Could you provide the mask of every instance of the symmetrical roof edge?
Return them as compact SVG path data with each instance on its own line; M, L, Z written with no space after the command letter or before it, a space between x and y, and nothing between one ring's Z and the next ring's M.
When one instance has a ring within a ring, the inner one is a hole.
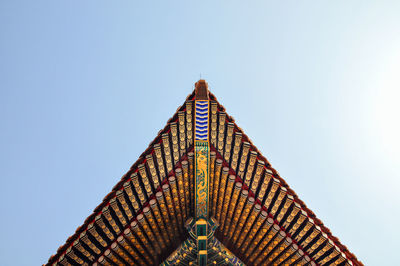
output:
M80 234L87 229L88 225L93 222L95 218L107 204L109 204L110 199L114 198L117 191L122 189L123 185L130 177L132 173L145 159L146 155L150 154L153 150L153 145L160 142L162 134L168 132L171 123L177 121L178 112L185 109L185 102L183 105L179 106L174 114L167 122L165 127L159 131L156 137L150 143L148 147L139 157L117 184L113 187L111 192L106 195L101 203L94 209L93 213L86 218L83 225L79 226L76 230L74 234L69 237L63 245L58 248L56 254L51 256L48 261L48 265L54 263L62 254L66 252L69 247L72 246L74 241L79 238ZM258 159L262 160L265 164L265 167L273 172L274 177L278 179L281 183L294 198L294 201L298 203L303 210L307 212L308 217L312 218L321 229L347 257L350 260L357 265L364 265L356 257L353 253L350 252L346 246L342 244L337 237L333 236L331 232L315 214L306 205L289 186L276 170L271 165L269 162L256 147L251 140L237 124L236 125L235 119L227 114L226 119L230 122L234 123L236 130L240 132L245 140L250 143L252 149L258 153ZM216 97L207 89L209 99L216 102L218 106L218 110L225 112L225 107L219 103ZM194 100L196 91L196 89L186 97L186 101ZM199 82L207 84L204 80L199 80Z

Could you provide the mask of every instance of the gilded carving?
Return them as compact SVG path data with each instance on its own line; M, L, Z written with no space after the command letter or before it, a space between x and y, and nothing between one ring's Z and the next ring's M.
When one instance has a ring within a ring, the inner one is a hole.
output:
M221 218L220 220L221 215L221 211L222 209L225 192L226 184L228 178L229 168L227 167L223 167L222 172L219 190L218 197L219 201L217 204L217 211L215 216L218 222L221 224Z
M111 226L115 234L118 235L120 233L120 229L113 218L110 213L109 206L105 206L102 211L102 213L103 215Z
M263 221L265 221L262 225L260 230L257 233L252 243L249 247L246 253L248 262L253 262L255 258L263 248L259 249L260 246L259 246L262 241L264 246L264 247L273 236L273 234L270 234L271 229L274 224L273 222L274 222L272 218L268 218ZM266 212L264 212L264 215L266 215ZM277 225L278 229L280 228Z
M218 140L217 147L218 151L222 156L223 154L224 143L225 131L226 113L222 112L220 112L219 115L219 121L218 136Z
M232 223L229 228L228 233L228 239L232 239L234 235L234 232L238 223L243 209L248 195L248 191L246 190L242 190L238 201L237 208L235 212L235 215L233 216Z
M189 152L188 154L189 168L189 173L190 179L189 177L190 183L190 196L191 210L194 210L195 208L195 191L194 187L195 183L194 176L194 154L193 152Z
M116 193L117 198L125 213L128 219L128 221L132 219L133 215L125 199L124 195L123 190L118 190Z
M223 228L222 232L224 232L224 238L227 238L228 236L229 229L231 225L231 223L234 213L235 208L228 208L227 216L224 228ZM242 186L242 183L236 182L234 188L231 200L230 202L231 206L237 206L237 204Z
M186 152L186 137L185 118L185 112L183 111L179 111L178 114L179 138L180 156L183 156Z
M166 247L165 243L166 239L163 239L162 233L160 232L159 227L154 216L149 207L145 207L143 210L143 212L145 216L145 218L150 226L151 230L154 234L157 240L157 244L163 251Z
M178 235L179 234L177 226L174 225L176 224L172 222L170 216L168 212L168 207L165 202L164 197L162 192L157 192L156 194L156 198L158 203L157 208L159 207L160 214L165 223L165 227L167 228L167 232L171 242L174 240L174 236Z
M94 227L93 223L90 223L88 226L88 231L92 237L93 237L104 247L108 246L107 245L106 239L105 241L102 236L99 235L98 230L97 232L95 225Z
M186 121L187 139L187 147L190 147L193 143L193 129L192 124L193 118L192 120L193 115L193 111L192 113L193 107L193 102L191 101L186 101Z
M117 203L116 198L114 198L110 200L110 205L109 205L113 211L114 211L118 218L118 219L122 225L123 226L125 226L128 222L125 218L120 209Z
M111 248L117 255L118 253L119 258L122 258L124 264L133 265L135 264L133 260L127 254L124 249L125 248L122 248L119 242L115 242L111 244Z
M260 265L260 264L263 259L268 253L268 248L273 242L275 238L275 237L280 230L279 226L275 224L270 228L270 229L267 234L260 243L260 244L256 249L253 255L249 258L250 264Z
M175 171L177 182L177 183L179 194L180 205L182 209L182 213L183 219L185 222L187 218L187 216L186 200L185 199L186 195L184 187L184 183L182 169L180 168L176 168Z
M285 217L288 210L292 205L294 200L294 197L291 195L287 194L285 198L285 200L284 204L277 217L276 218L276 219L280 225L281 223L282 225L282 221L284 217Z
M272 171L268 169L265 169L263 181L261 184L261 186L257 196L260 201L262 202L266 193L270 183L273 178L272 173Z
M231 197L235 181L236 177L233 175L229 175L228 181L225 193L223 197L224 199L223 207L221 215L220 224L220 228L224 228L225 224L225 221L228 214L228 208L233 209L235 205L234 206L232 202L231 204Z
M171 193L172 199L173 200L176 211L176 215L178 220L179 226L181 228L183 227L184 223L182 215L183 211L182 213L183 208L181 205L181 204L178 191L176 182L176 178L173 176L172 176L168 178L170 186Z
M272 185L270 190L268 194L267 193L267 198L265 200L264 205L269 211L273 206L271 205L274 195L275 197L275 194L279 188L280 186L280 181L278 179L274 178L272 180Z
M210 134L211 140L210 138L211 146L212 144L215 148L217 145L217 104L215 101L211 101L211 130Z
M250 143L248 142L243 142L242 149L242 153L239 166L238 173L238 177L240 177L243 181L244 179L244 172L246 165L246 164L248 157L250 147ZM248 185L249 187L249 184L245 184Z
M255 164L257 159L257 152L253 151L250 151L250 156L246 172L245 177L245 181L244 181L246 185L250 188L251 186L251 182L254 169Z
M238 241L236 245L239 250L242 246L245 240L249 238L248 236L250 229L253 225L253 224L261 210L261 205L257 204L255 204L253 208L252 208L248 217L247 221L239 232L239 234ZM244 215L243 218L244 220Z
M97 246L92 243L93 242L89 240L87 233L87 231L85 231L81 233L80 237L81 241L87 245L92 251L93 252L98 255L100 254L100 250L97 247Z
M268 215L265 211L261 211L260 215L258 215L258 216L248 236L248 237L245 238L245 242L243 244L241 248L241 252L244 254L248 252L250 247L249 245L253 246L253 247L257 245L259 243L257 242L256 241L256 234L258 233L260 228L263 224Z
M154 252L153 257L156 253L157 255L161 254L160 243L157 241L155 240L157 239L155 234L153 233L149 224L146 220L143 214L139 214L137 217L137 219L142 229L143 230L138 230L138 233L141 232L148 237L150 241L150 245L153 245L155 253Z
M208 215L207 209L208 199L208 187L209 155L209 151L208 142L204 141L195 141L195 162L196 184L196 217L207 217Z
M147 197L150 198L153 193L152 187L146 172L145 165L143 164L139 164L138 169L139 169L139 173L141 177L141 180L145 188L146 194L147 192Z
M281 186L280 189L278 196L275 201L272 208L271 207L270 214L276 219L278 209L284 198L287 194L287 190L286 188Z
M129 180L125 182L123 186L124 186L124 189L129 198L130 203L132 206L136 215L137 211L138 212L140 207L138 201L135 196L132 189L131 182L130 180Z
M172 122L171 124L170 122L171 136L172 145L173 157L173 163L174 165L179 161L180 157L178 141L178 137L177 122Z
M213 194L214 188L213 190L214 180L215 163L216 157L216 152L212 151L211 153L210 151L210 163L209 180L209 192L210 190L209 197L209 208L210 212L212 212Z
M229 163L230 162L230 158L232 145L233 139L234 123L230 122L228 122L227 125L227 131L225 143L224 156L225 161Z
M146 163L148 167L151 177L154 187L155 191L156 190L159 188L160 184L160 178L158 177L156 168L154 162L152 154L150 154L146 156Z
M190 186L190 184L192 181L189 176L189 165L188 161L184 160L181 164L182 164L183 175L183 179L185 198L186 213L186 217L190 217L190 213L189 213L191 209L190 202L190 194L194 191L190 191L191 184Z
M214 217L216 216L218 199L218 195L220 179L222 164L223 161L220 159L216 159L215 161L214 178L213 176L214 181L213 188L212 194L213 192L213 203L211 212Z
M233 239L232 241L237 248L240 246L237 243L239 237L242 231L242 234L245 226L245 223L247 219L254 204L255 200L253 197L248 197L245 205L241 214L235 230L233 235Z
M169 134L168 133L164 133L163 135L162 133L162 145L163 143L165 161L166 161L167 174L171 172L173 168L173 166L171 154L171 149L170 145Z
M235 137L233 151L232 156L231 167L236 173L237 171L237 166L239 158L239 154L241 146L242 138L242 134L239 132L235 132Z
M138 249L142 255L146 258L146 260L153 262L153 256L155 253L153 246L151 245L145 236L137 221L133 221L130 225L131 225L131 230L128 232L126 229L124 232L127 237L132 241L130 242L136 246L135 243L143 243L144 247L138 245ZM137 239L141 240L140 241L140 242L136 240ZM128 233L131 232L131 234Z
M178 210L179 207L177 205L175 210L174 206L170 190L170 186L168 184L164 184L162 187L165 197L165 201L167 205L170 215L173 226L175 228L178 230L181 228L180 225L180 220L177 213L179 209Z

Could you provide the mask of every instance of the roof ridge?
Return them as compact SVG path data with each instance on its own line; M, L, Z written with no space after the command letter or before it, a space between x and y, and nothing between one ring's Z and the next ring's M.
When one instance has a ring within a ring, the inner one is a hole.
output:
M106 206L108 205L110 200L116 196L117 191L123 189L124 183L130 179L132 174L138 170L139 165L146 162L146 156L154 152L154 145L162 142L162 135L171 131L171 124L178 121L178 112L186 110L185 102L197 100L195 99L202 100L207 94L207 98L211 101L216 101L218 112L226 112L224 106L220 104L215 95L208 90L208 84L203 80L199 80L196 84L196 86L192 93L187 96L185 101L182 105L178 107L176 111L167 122L163 129L158 132L156 137L150 143L146 149L138 158L129 169L126 174L122 176L120 181L112 188L111 192L106 195L103 200L84 221L83 225L79 226L76 230L74 234L69 237L63 245L58 248L56 254L51 256L48 261L48 264L52 264L72 246L81 233L87 230L88 226L102 210ZM346 246L341 243L337 237L333 236L330 230L325 226L321 220L317 218L313 211L309 209L306 205L290 187L275 169L271 166L270 162L266 159L240 127L236 123L234 118L225 113L226 115L226 121L233 123L234 125L235 132L240 132L243 138L242 142L249 142L250 146L250 149L257 152L257 158L264 162L264 168L272 171L274 177L280 181L282 186L286 188L288 193L294 197L294 201L298 203L302 209L306 211L308 217L314 220L316 225L321 226L321 231L325 233L348 259L357 265L363 265L356 257L353 253L350 252ZM188 154L193 147L187 146L186 155ZM150 199L140 208L143 209ZM171 172L166 173L167 178ZM203 88L198 91L199 86ZM174 164L172 171L176 168ZM218 150L213 146L216 152ZM181 162L182 158L177 163ZM206 92L204 94L204 87Z

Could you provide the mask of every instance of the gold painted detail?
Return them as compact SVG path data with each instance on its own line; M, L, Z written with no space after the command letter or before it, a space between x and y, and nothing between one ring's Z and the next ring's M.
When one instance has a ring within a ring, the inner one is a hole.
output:
M212 145L215 147L216 147L217 139L217 103L214 101L212 101L211 104L211 130L210 134L211 140L210 140Z
M196 194L195 192L196 200L196 217L198 218L202 217L207 219L208 213L207 209L208 201L208 188L209 166L209 148L208 141L199 141L195 140L195 162Z

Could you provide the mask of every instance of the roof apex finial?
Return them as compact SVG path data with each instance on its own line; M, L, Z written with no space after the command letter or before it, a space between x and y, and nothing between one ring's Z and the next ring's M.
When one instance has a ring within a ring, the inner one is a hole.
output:
M208 88L208 84L205 80L201 79L199 81L195 83L195 96L196 100L208 100L209 98Z

